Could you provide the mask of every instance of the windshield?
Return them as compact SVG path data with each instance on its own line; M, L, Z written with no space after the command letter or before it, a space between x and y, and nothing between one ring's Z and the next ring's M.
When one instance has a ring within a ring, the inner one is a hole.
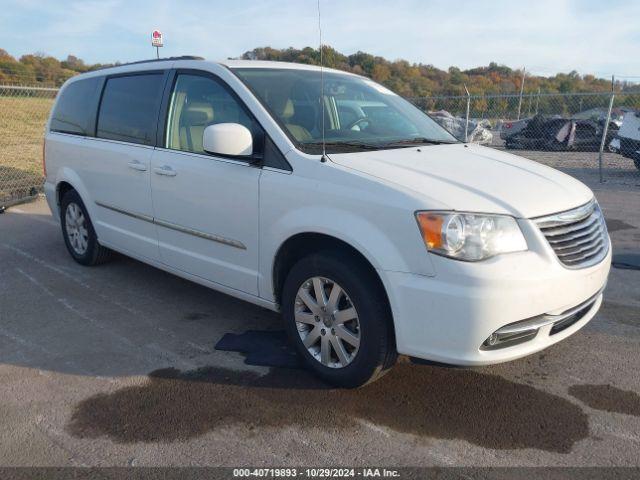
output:
M457 143L456 139L428 116L410 103L384 87L370 80L357 76L324 71L324 124L327 153L401 147L415 145L446 143ZM322 153L322 128L321 79L319 70L309 70L256 68L233 68L234 72L253 92L299 148L308 153Z

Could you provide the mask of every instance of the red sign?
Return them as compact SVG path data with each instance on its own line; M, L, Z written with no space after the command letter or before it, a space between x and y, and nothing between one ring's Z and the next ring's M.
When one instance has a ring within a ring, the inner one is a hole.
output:
M162 33L158 30L154 30L152 33L152 46L157 47L163 47L163 38Z

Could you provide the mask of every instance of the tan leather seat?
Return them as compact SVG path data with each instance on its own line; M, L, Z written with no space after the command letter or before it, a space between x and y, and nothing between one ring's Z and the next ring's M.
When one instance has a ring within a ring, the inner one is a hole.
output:
M282 98L280 99L272 99L272 103L276 112L293 137L299 142L307 142L314 139L313 138L307 129L300 125L292 121L296 113L293 103L290 98Z
M313 140L313 138L311 134L304 126L291 122L295 114L295 108L291 99L287 99L284 103L282 111L280 115L286 127L298 142L307 142Z
M187 105L180 118L180 126L179 130L180 142L180 150L190 151L200 153L204 153L202 141L203 137L204 129L213 122L215 117L212 105L208 103L195 102Z

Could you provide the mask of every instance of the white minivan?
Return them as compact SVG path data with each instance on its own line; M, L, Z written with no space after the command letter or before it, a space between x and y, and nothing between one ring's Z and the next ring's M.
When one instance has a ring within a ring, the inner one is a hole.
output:
M497 150L460 142L413 105L369 78L305 65L254 61L207 62L193 56L124 65L79 75L62 86L47 125L45 142L46 196L53 215L59 219L70 256L83 265L100 264L114 250L193 281L281 313L291 340L306 364L325 380L348 388L363 385L390 369L399 354L447 364L474 366L509 361L536 352L575 333L597 314L611 264L610 241L602 213L591 190L575 179L543 165Z

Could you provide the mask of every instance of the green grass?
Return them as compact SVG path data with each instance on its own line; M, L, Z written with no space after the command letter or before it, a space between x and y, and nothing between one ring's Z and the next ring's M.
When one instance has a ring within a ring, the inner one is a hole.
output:
M53 98L13 97L0 97L0 203L27 196L35 190L40 190L43 181L42 172L42 147L45 124L53 102Z

